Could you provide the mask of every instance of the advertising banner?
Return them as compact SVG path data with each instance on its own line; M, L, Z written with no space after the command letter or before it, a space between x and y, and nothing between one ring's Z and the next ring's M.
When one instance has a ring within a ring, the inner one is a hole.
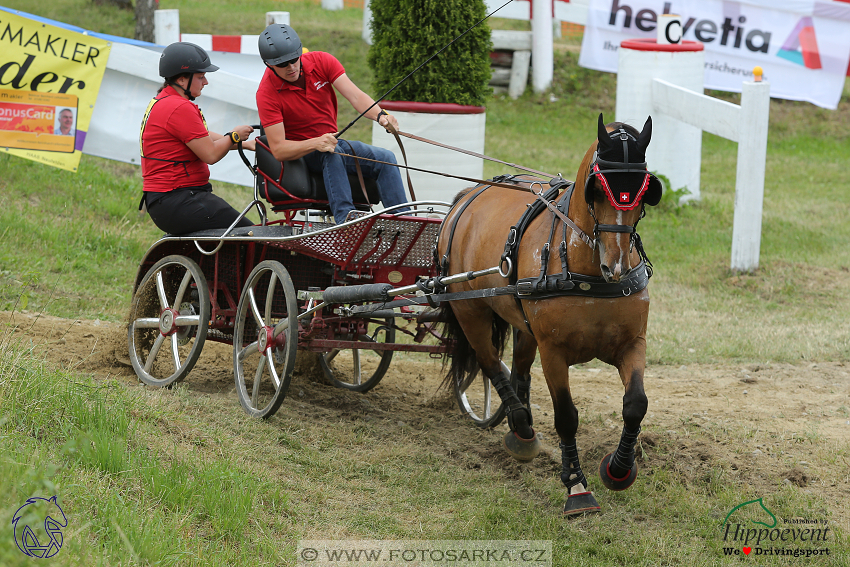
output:
M796 0L780 3L757 0L742 2L715 0L591 0L579 63L583 67L617 73L619 44L625 39L641 37L655 38L658 19L661 14L678 14L681 18L684 39L703 42L705 49L705 88L736 92L740 92L743 80L751 80L754 66L763 67L765 80L770 81L772 97L805 101L834 110L841 97L850 58L850 5L812 0Z
M76 171L110 51L110 43L104 40L39 22L0 10L0 147L8 153L71 171Z

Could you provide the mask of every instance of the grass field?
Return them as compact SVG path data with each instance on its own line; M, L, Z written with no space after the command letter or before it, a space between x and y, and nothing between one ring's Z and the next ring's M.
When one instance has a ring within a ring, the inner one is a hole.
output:
M498 434L477 431L440 411L412 427L399 425L390 408L369 409L390 397L329 395L318 407L287 399L280 414L268 422L249 420L228 397L201 394L184 385L168 392L130 386L127 380L95 377L49 362L50 350L0 330L0 486L0 565L27 565L9 533L13 513L28 496L60 494L75 516L65 535L68 544L52 562L59 565L293 565L295 544L301 538L450 539L551 539L556 565L737 565L742 558L724 558L717 527L725 512L756 495L757 489L722 459L699 474L682 472L682 442L747 446L755 439L779 435L837 487L831 496L786 485L769 486L769 507L784 517L827 517L836 522L832 556L804 559L807 565L848 565L847 508L835 494L847 488L850 447L811 428L777 433L739 422L681 423L675 435L658 428L649 476L624 493L605 493L606 514L566 522L558 515L565 494L555 465L507 468L497 457L482 458L475 446L498 445ZM680 208L668 200L641 221L641 235L656 270L650 286L653 299L648 338L649 364L662 367L844 362L850 359L850 247L850 175L846 167L850 128L850 91L846 88L838 111L826 111L801 103L772 101L760 270L748 275L729 272L736 145L710 135L703 136L702 201ZM0 154L0 311L44 312L61 317L121 321L128 309L137 263L160 232L136 211L142 183L136 167L85 156L77 175ZM594 135L597 113L613 116L615 77L577 67L575 53L563 48L556 53L556 77L551 92L488 100L487 154L571 178ZM323 12L315 2L161 1L160 8L179 8L184 33L258 33L265 11L288 9L309 47L335 52L356 82L368 90L371 82L359 29L361 11ZM132 13L84 0L7 0L4 5L103 32L132 36ZM215 189L239 209L246 189L225 185ZM583 426L601 426L609 415L583 416ZM822 409L850 418L850 399L839 407ZM461 449L445 448L446 437L467 440ZM302 385L308 396L325 394L318 386ZM367 140L370 132L364 123L352 135ZM768 566L777 559L750 557L744 559ZM502 166L487 165L487 176L506 172ZM355 407L357 418L341 412L340 404ZM345 125L355 116L346 109L339 121Z

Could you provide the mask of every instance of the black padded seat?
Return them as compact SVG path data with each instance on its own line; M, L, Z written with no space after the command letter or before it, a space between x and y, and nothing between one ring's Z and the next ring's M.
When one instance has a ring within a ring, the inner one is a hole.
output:
M259 194L273 205L275 210L282 208L301 208L309 204L313 208L328 208L328 199L322 174L310 172L304 159L281 162L274 158L268 146L267 137L265 135L257 137L256 152L256 160L258 169L275 182L270 182L262 175L258 174ZM362 194L357 174L349 175L349 180L353 203L359 208L369 208ZM373 205L381 201L376 181L363 177L369 200ZM288 191L291 196L279 188L276 184ZM296 199L310 201L305 203Z

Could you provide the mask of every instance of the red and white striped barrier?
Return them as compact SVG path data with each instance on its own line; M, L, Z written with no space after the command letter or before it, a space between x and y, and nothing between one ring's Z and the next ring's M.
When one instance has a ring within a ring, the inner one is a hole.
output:
M223 35L201 34L180 34L180 41L193 43L208 51L226 52L259 55L258 46L258 35Z

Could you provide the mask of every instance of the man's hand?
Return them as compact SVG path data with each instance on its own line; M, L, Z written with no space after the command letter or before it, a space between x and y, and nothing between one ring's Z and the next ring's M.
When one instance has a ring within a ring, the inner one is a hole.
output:
M382 111L383 114L379 115L378 119L378 123L385 128L388 133L391 130L387 126L391 124L393 128L397 131L399 130L399 125L395 117Z
M316 149L322 152L330 153L334 152L338 141L334 134L328 133L316 138L318 146Z

